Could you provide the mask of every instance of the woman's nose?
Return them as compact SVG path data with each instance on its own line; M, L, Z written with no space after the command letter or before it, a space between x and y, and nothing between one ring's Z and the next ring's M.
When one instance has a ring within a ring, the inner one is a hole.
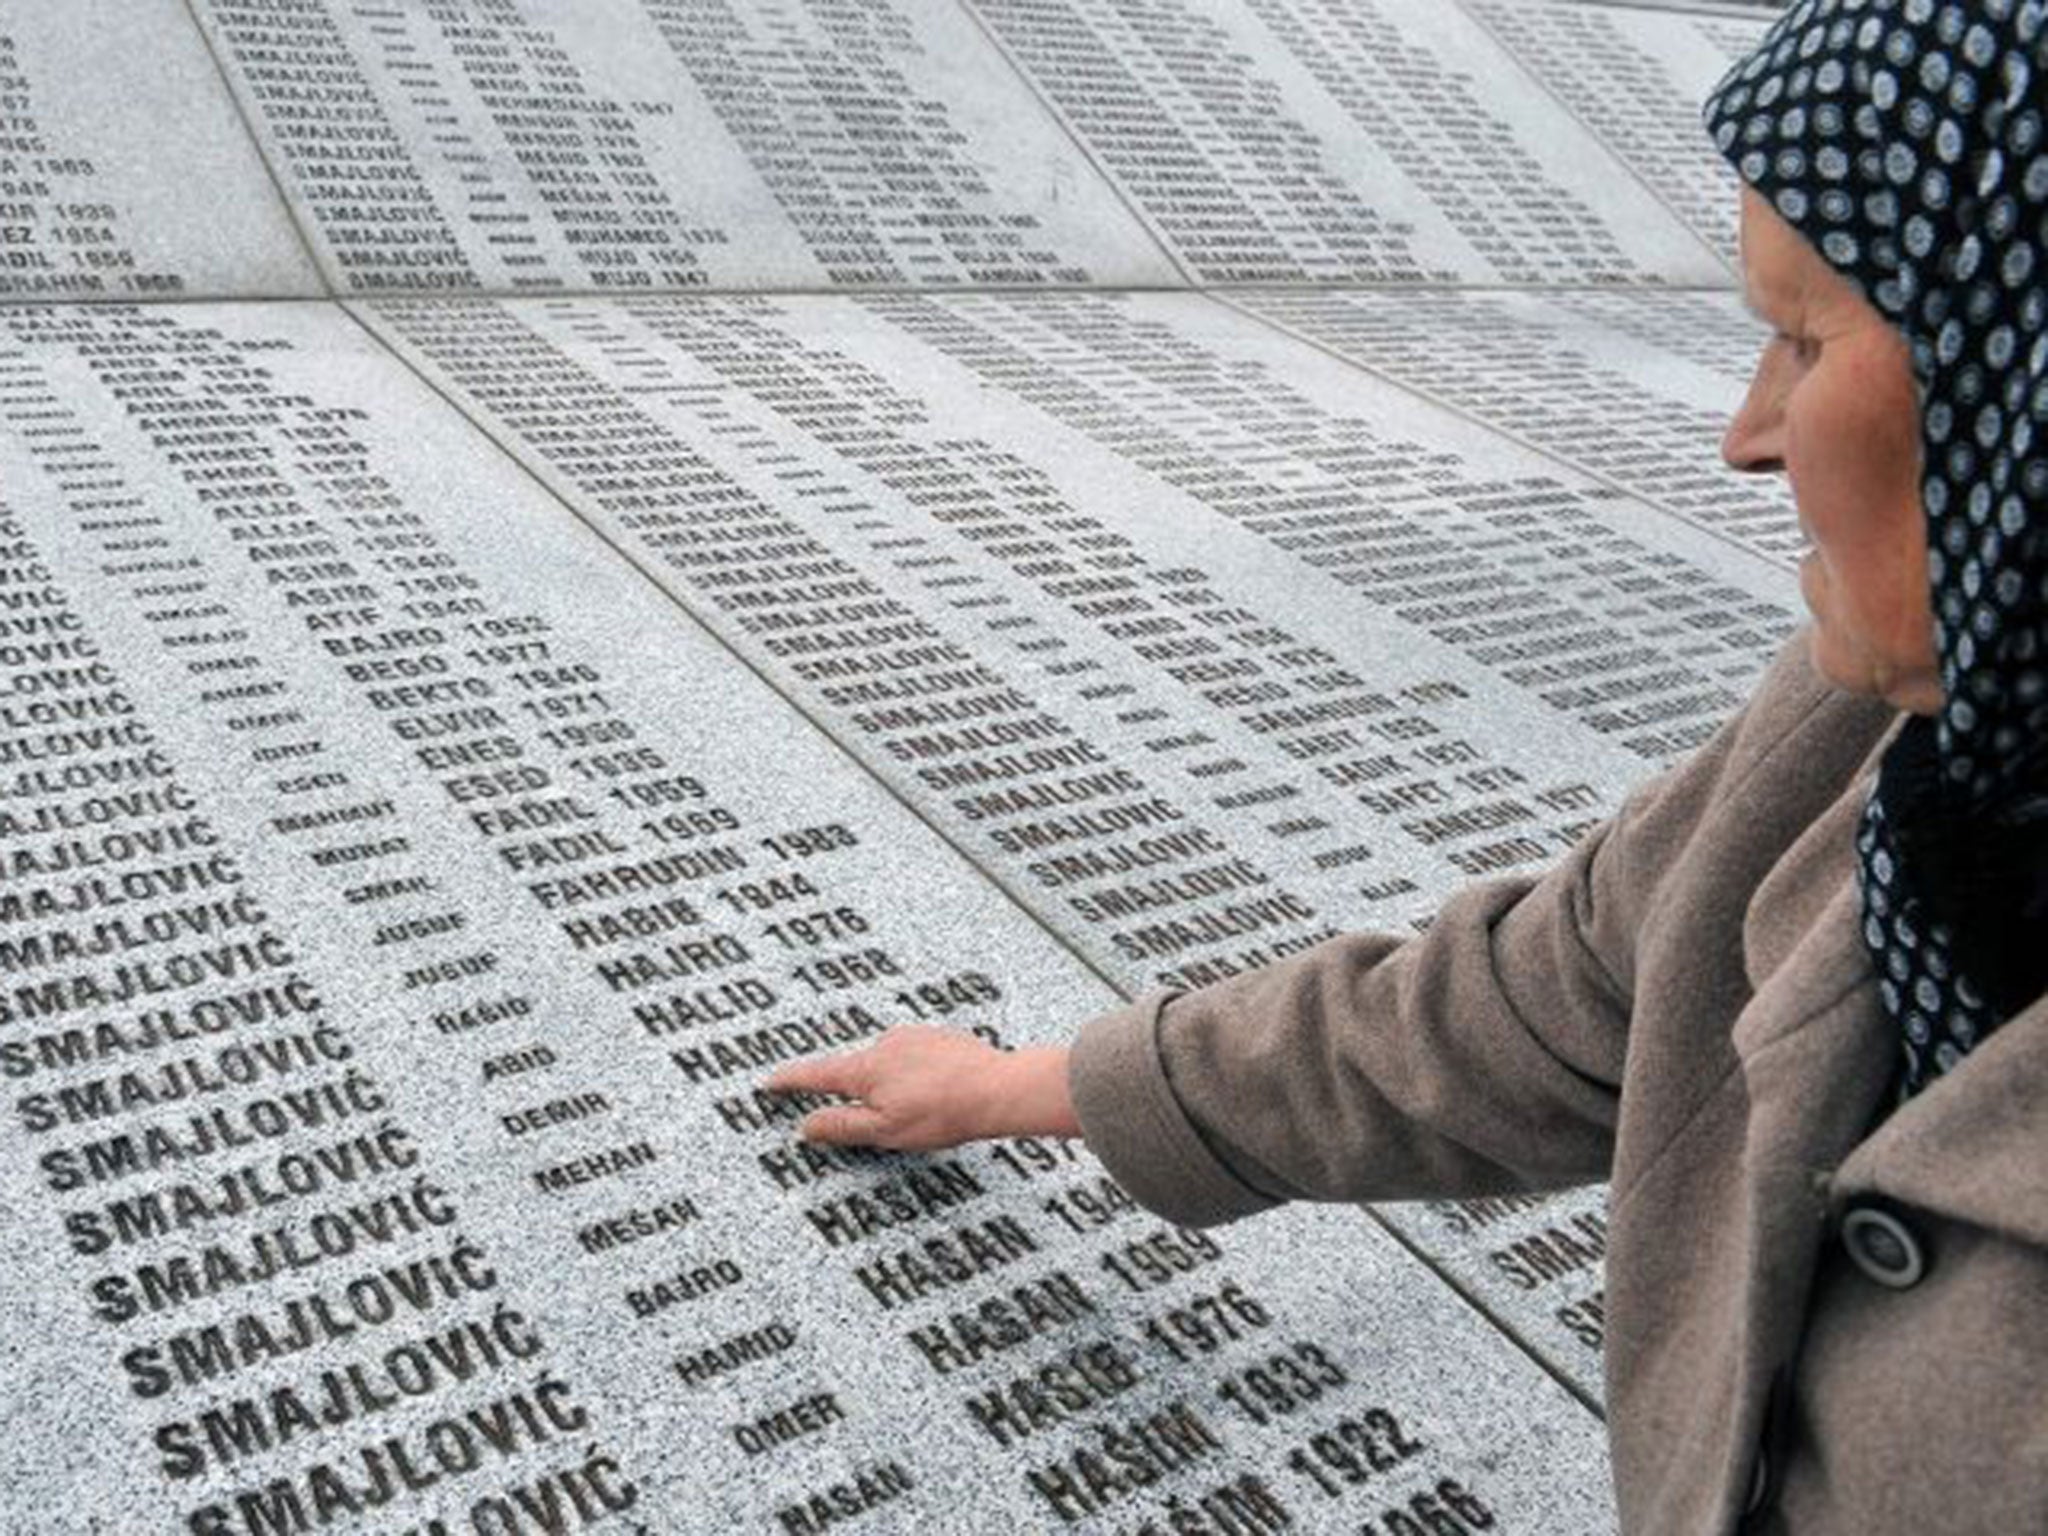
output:
M1774 435L1761 430L1746 411L1740 411L1730 423L1721 441L1721 454L1725 463L1735 470L1751 473L1773 473L1783 469L1782 457L1775 446Z
M1782 471L1783 381L1781 373L1768 349L1760 362L1745 397L1726 428L1721 444L1722 460L1735 470L1754 473Z

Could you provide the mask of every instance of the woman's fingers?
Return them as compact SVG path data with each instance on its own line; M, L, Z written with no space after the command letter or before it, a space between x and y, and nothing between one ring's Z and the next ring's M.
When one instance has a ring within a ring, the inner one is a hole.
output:
M843 1105L823 1108L809 1113L799 1125L799 1133L809 1141L844 1145L873 1145L880 1132L883 1120L878 1111L863 1105Z
M907 1150L935 1150L977 1135L977 1078L985 1074L993 1049L959 1032L922 1024L897 1025L865 1048L784 1064L764 1081L769 1091L826 1093L857 1101L816 1109L801 1122L800 1133L806 1140Z
M784 1064L771 1074L763 1086L772 1091L827 1092L859 1097L865 1094L872 1084L871 1060L866 1049L808 1058Z
M858 1100L868 1093L874 1085L873 1062L866 1048L787 1063L773 1072L764 1085L772 1091L834 1093ZM870 1106L858 1103L825 1107L811 1112L799 1123L799 1134L808 1141L844 1145L875 1145L882 1128L882 1116Z

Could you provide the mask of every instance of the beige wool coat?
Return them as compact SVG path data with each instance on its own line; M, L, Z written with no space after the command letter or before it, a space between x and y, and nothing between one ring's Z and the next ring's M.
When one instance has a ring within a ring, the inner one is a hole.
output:
M1831 687L1810 668L1804 631L1776 657L1746 708L1693 757L1645 786L1544 877L1495 879L1463 890L1421 937L1344 936L1254 974L1187 994L1159 993L1084 1025L1070 1058L1069 1081L1087 1144L1141 1203L1180 1224L1216 1224L1295 1198L1343 1201L1482 1194L1610 1180L1606 1407L1622 1529L1645 1536L1751 1531L1843 1536L2048 1533L2048 997L2011 1019L1950 1073L1871 1130L1898 1050L1860 931L1853 835L1878 755L1904 717Z

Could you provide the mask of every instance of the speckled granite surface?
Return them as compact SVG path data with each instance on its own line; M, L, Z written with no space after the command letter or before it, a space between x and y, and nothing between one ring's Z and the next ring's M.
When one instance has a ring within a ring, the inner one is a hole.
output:
M1715 490L1705 464L1747 340L1684 93L1758 25L1729 7L1543 6L1597 43L1584 69L1637 82L1626 122L1592 119L1587 76L1491 1L1371 0L1327 27L1287 0L1216 16L1198 5L490 0L0 0L0 1077L0 1533L1002 1532L1602 1532L1613 1525L1598 1403L1602 1195L1280 1212L1216 1234L1173 1230L1136 1208L1076 1143L1007 1141L925 1158L820 1153L757 1084L774 1064L923 1016L1014 1044L1050 1042L1144 987L1230 975L1345 927L1416 927L1464 879L1539 866L1728 710L1795 608L1779 502Z

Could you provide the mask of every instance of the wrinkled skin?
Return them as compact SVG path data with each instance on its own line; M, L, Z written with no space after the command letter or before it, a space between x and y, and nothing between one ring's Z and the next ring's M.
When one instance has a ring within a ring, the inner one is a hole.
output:
M1816 669L1836 685L1916 713L1935 714L1941 703L1928 580L1925 520L1921 496L1919 402L1905 342L1899 332L1756 193L1743 189L1742 248L1746 295L1753 310L1773 329L1746 397L1726 431L1721 452L1737 470L1786 474L1810 548L1800 565L1801 592L1813 616L1812 649Z

